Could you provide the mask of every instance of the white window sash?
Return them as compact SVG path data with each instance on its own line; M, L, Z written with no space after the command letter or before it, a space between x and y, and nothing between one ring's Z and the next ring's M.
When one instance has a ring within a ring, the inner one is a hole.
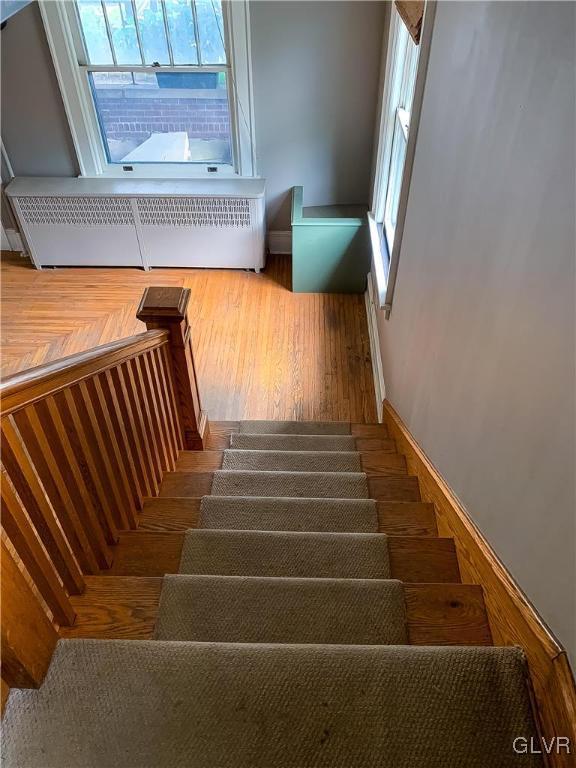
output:
M108 163L88 78L88 71L111 70L137 71L142 70L158 72L158 68L140 67L88 66L84 61L79 65L77 50L84 50L75 4L65 0L40 0L39 5L77 156L81 176L89 177L158 178L197 178L231 176L256 176L254 116L250 46L250 33L248 0L223 1L225 43L230 65L177 67L163 66L162 71L226 71L230 110L232 151L234 160L234 166L218 165L218 173L209 173L206 167L213 164L173 163L150 163L134 164L131 171L124 171L122 165Z
M394 242L400 189L407 148L409 115L405 110L398 108L395 113L393 135L387 188L385 193L384 208L382 223L384 233L386 237L388 252L392 251ZM395 154L397 150L403 158L399 165L395 163Z
M380 308L386 310L386 318L390 314L398 269L416 141L432 35L436 5L435 0L427 0L425 8L420 44L409 48L409 54L405 62L401 83L395 82L392 74L398 51L402 20L392 4L381 104L379 106L377 130L377 147L375 155L371 207L369 217L374 266L375 286ZM402 129L403 139L407 135L403 129L409 111L410 129L407 136L404 161L399 190L399 198L394 229L392 238L387 237L385 217L386 203L391 169L392 149L395 127L398 121ZM388 238L393 243L390 248ZM392 105L394 109L391 120Z
M398 47L400 43L400 33L402 22L398 13L392 4L390 26L387 47L387 56L384 80L384 90L381 104L378 129L378 148L376 159L371 205L371 210L377 223L381 224L383 220L386 192L388 184L390 161L394 127L394 123L389 119L390 105L398 88L392 76L394 64L398 54Z

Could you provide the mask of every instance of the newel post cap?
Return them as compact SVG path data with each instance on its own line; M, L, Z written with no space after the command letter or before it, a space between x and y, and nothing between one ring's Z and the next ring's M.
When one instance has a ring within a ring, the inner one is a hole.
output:
M163 319L169 322L179 322L187 318L187 309L191 293L190 288L172 287L148 287L144 293L137 311L137 318L144 322L157 322Z

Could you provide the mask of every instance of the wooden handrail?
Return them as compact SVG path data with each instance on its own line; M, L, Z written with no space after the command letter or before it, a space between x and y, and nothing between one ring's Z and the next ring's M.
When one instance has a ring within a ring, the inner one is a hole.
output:
M37 401L62 390L85 379L107 370L168 342L169 332L161 330L154 330L112 342L53 361L41 365L15 374L0 381L0 395L2 416L6 416Z
M201 407L187 315L190 290L175 288L149 288L145 293L137 315L148 324L146 332L57 360L12 376L0 382L0 434L3 445L0 479L0 494L4 509L2 528L10 547L2 560L6 587L10 586L19 599L7 599L3 614L3 682L12 687L38 686L47 668L57 634L54 625L71 625L76 618L70 596L83 592L86 576L110 568L120 531L136 528L145 497L157 495L164 471L173 471L181 448L202 449L208 428L206 416ZM39 645L29 642L36 632L43 638Z

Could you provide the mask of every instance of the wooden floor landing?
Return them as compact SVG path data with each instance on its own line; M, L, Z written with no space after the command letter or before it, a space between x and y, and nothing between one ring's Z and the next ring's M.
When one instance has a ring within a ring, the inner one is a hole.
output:
M263 274L236 270L211 270L155 269L149 272L136 269L57 268L37 271L18 255L3 253L1 268L2 376L144 330L144 326L134 317L143 289L149 285L177 285L191 288L190 319L203 404L211 419L222 420L254 418L340 420L363 422L377 422L364 299L362 295L295 294L290 291L290 256L271 256Z

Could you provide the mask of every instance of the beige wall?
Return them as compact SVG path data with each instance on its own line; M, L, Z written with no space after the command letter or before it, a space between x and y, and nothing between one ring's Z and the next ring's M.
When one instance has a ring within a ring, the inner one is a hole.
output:
M292 186L303 185L305 205L368 203L379 73L385 14L385 3L356 0L313 0L284 2L280 0L254 0L250 5L257 155L259 173L267 179L267 215L270 230L286 230L290 228L290 191Z
M575 474L575 117L574 4L541 2L438 3L393 309L390 320L379 317L380 338L388 398L549 625L576 658L575 561L576 521Z
M34 2L9 19L1 33L1 126L2 138L16 176L75 176L78 172L75 153L64 107L46 38L37 2Z

